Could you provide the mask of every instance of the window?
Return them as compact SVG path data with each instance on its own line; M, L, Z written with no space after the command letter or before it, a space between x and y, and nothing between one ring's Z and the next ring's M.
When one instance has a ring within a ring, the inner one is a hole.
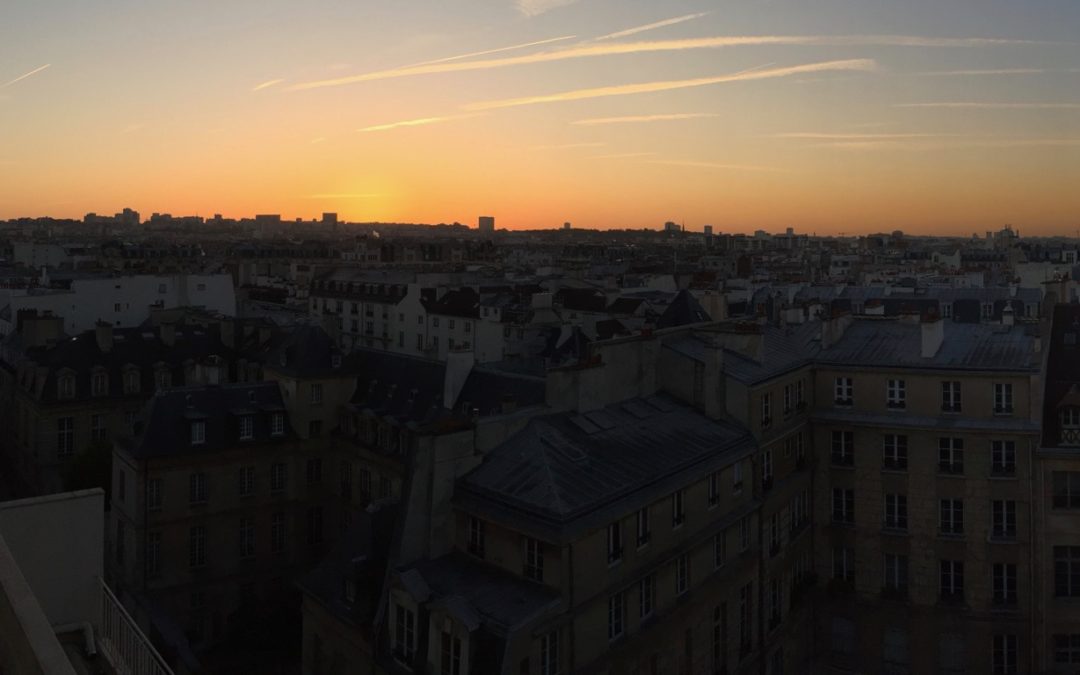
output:
M254 521L250 518L241 518L239 524L239 553L241 558L249 558L255 555L254 532Z
M708 477L708 505L710 508L716 506L719 502L719 488L720 472L711 472Z
M146 572L148 576L155 576L160 573L161 549L161 532L155 531L147 532L146 547Z
M887 529L900 530L906 530L908 522L907 511L907 500L906 495L894 494L886 494L884 502L885 511L884 514L884 526Z
M965 646L962 635L944 633L940 635L939 644L939 665L938 672L949 675L962 675L968 672L966 661Z
M809 494L807 490L803 490L797 494L792 501L790 527L793 533L798 531L801 527L809 522Z
M172 377L170 371L166 368L159 368L154 372L155 390L160 391L164 390L171 386Z
M835 381L835 387L834 391L835 397L835 403L838 405L853 405L853 379L849 377L837 377Z
M117 520L116 527L116 532L115 553L117 565L123 566L125 561L125 523L121 520Z
M943 600L952 601L962 600L963 596L964 574L964 566L962 561L942 560L940 563L940 587L941 597Z
M91 441L102 441L106 440L108 436L108 432L105 415L101 414L91 414Z
M524 576L529 579L540 582L543 581L544 564L543 551L543 547L540 541L530 538L525 538L524 565Z
M939 470L941 473L958 475L963 474L964 466L964 446L962 438L944 438L939 438Z
M909 645L908 634L904 629L896 627L887 627L884 632L882 646L882 657L885 675L900 675L910 672Z
M250 496L254 494L255 490L255 466L241 467L239 477L239 492L240 496Z
M884 435L883 460L883 464L884 468L892 470L906 470L908 465L908 439L907 435L891 434Z
M444 630L441 634L441 648L440 675L462 675L462 642L460 638L454 636L449 632Z
M675 589L676 595L683 595L689 590L689 556L684 554L675 559Z
M270 481L270 488L272 493L284 491L286 484L286 464L282 463L273 463L271 466Z
M482 559L485 554L485 533L484 522L474 516L468 516L467 547L468 552Z
M964 516L963 501L960 499L942 499L940 502L940 530L943 535L959 535L963 534L964 526Z
M805 408L805 399L804 384L803 380L798 380L795 384L795 402L798 410Z
M742 461L734 463L732 475L733 479L733 494L737 495L741 492L743 483L743 472Z
M323 399L323 388L321 383L312 383L310 390L310 403L314 405L321 404Z
M393 638L393 654L395 659L407 665L411 664L415 653L416 643L416 617L413 611L395 602L395 630Z
M753 583L748 583L740 588L739 593L739 620L740 642L740 655L744 657L749 656L752 645L753 625L752 627L753 589Z
M162 509L162 484L160 478L151 478L147 480L146 492L147 490L147 509L153 511Z
M646 506L637 511L636 518L637 546L640 548L648 544L651 537L649 519L649 508Z
M322 420L310 420L308 426L308 433L309 437L314 438L321 436L322 426Z
M847 488L833 488L833 522L841 524L854 525L854 490Z
M92 396L105 396L108 392L108 375L104 372L94 372L91 377L91 392Z
M908 560L907 556L894 554L884 554L884 575L883 590L887 595L902 596L907 594L908 582Z
M727 606L725 602L720 605L715 607L713 616L712 654L713 668L712 673L726 673L727 628Z
M206 427L204 421L198 420L200 421L193 421L190 426L190 435L191 445L194 446L205 444L205 431Z
M1066 446L1075 446L1080 445L1080 407L1074 406L1060 408L1059 417L1061 428L1059 443Z
M740 551L747 551L750 547L752 534L751 531L751 521L749 515L740 519Z
M957 413L961 411L962 404L961 391L961 383L958 381L942 381L942 412L948 412Z
M1018 637L1013 634L998 634L993 636L992 669L993 675L1011 675L1018 672L1017 666L1018 660Z
M553 631L541 637L540 642L540 675L558 675L560 671L559 644L559 636L558 631Z
M833 579L851 583L854 582L854 549L842 546L839 546L833 549Z
M271 420L271 427L270 432L272 436L280 436L284 434L284 414L280 412L275 412L271 414L270 422Z
M57 419L57 458L65 458L71 456L74 452L74 417L61 417Z
M371 472L367 469L360 469L359 474L359 488L361 499L366 500L370 499L371 493Z
M774 628L778 626L781 620L782 612L781 606L783 597L782 584L781 580L774 578L770 580L768 592L769 618L769 624L770 628Z
M307 526L308 542L309 546L319 546L323 541L323 506L314 506L307 509Z
M762 451L762 485L765 490L771 489L773 481L773 461L772 452L769 448Z
M654 596L655 592L654 585L654 576L648 575L639 580L639 618L644 619L652 615L654 606Z
M310 458L306 460L306 476L308 484L317 484L321 482L321 472L322 462L321 458Z
M254 433L254 419L249 415L244 415L239 418L239 440L252 440Z
M623 596L621 592L614 595L609 598L608 618L608 640L614 640L622 636L623 632L624 617L623 612Z
M75 378L71 375L66 375L58 378L57 385L57 397L60 399L70 399L75 397Z
M770 517L769 525L770 547L770 556L775 556L779 553L781 545L780 524L780 514L777 512Z
M893 409L901 409L906 408L906 381L899 379L890 379L887 381L886 400L887 407Z
M993 440L991 443L991 474L995 476L1011 476L1016 474L1015 445L1014 441Z
M118 469L118 474L117 497L119 502L124 502L126 497L126 474L123 469Z
M124 394L137 394L140 390L140 374L138 370L134 368L130 368L123 373Z
M1080 508L1080 472L1070 472L1053 471L1052 476L1053 493L1052 504L1055 509L1067 509Z
M793 384L786 384L783 389L783 411L785 418L792 414L794 406L794 389Z
M205 551L206 531L204 526L201 525L191 526L189 532L189 567L196 568L204 566L206 563Z
M609 524L607 532L607 541L608 559L609 565L620 562L623 556L622 533L621 521Z
M1054 564L1054 581L1055 597L1080 597L1080 546L1053 546Z
M998 605L1014 605L1018 602L1017 581L1017 565L1012 563L994 563L992 572L993 594L993 604Z
M761 418L761 425L764 429L771 425L771 394L765 393L760 396Z
M1080 664L1080 634L1058 634L1053 636L1054 644L1054 662L1058 664Z
M276 512L272 514L271 523L271 552L278 553L284 551L286 544L286 531L285 514L282 512Z
M726 532L722 531L715 535L714 540L714 567L718 569L724 566L726 559Z
M998 539L1011 539L1016 537L1016 503L1012 500L992 500L992 537Z
M1011 414L1013 411L1013 392L1011 383L994 383L994 414Z
M854 621L841 617L833 617L831 624L831 632L830 646L833 653L839 655L849 655L854 653L856 644L856 627Z
M672 522L673 528L677 528L682 525L685 519L684 504L684 490L678 490L672 494Z
M205 473L197 472L189 475L189 502L192 504L201 504L206 503L208 498L207 491L207 477Z
M831 460L833 465L842 466L853 466L854 462L854 433L851 431L842 431L832 430Z

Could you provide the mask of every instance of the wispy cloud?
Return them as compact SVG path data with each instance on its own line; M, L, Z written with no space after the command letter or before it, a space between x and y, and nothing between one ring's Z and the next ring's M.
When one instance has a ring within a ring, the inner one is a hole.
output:
M1040 74L1049 72L1043 69L1033 68L1006 68L1004 69L977 69L961 70L933 71L914 73L918 76L935 77L990 76L1035 74Z
M576 143L572 143L548 145L540 145L529 147L528 150L533 151L560 150L565 149L588 148L604 147L607 143L599 142L578 142Z
M733 82L770 79L811 72L838 71L870 71L876 68L875 61L868 59L851 59L814 63L778 68L749 70L721 76L683 80L663 81L574 90L545 95L479 102L465 105L462 109L478 111L548 103L658 92Z
M657 114L599 118L584 119L572 121L571 124L588 126L595 125L638 123L706 118L718 116L714 113L671 113L667 114Z
M369 81L433 74L483 70L577 59L620 55L746 46L786 45L793 46L820 46L825 47L848 46L869 47L874 46L919 47L970 47L1004 45L1030 44L1024 41L977 38L929 38L910 36L880 36L726 36L642 42L586 44L510 57L413 65L337 78L298 83L289 88L293 91L339 86Z
M51 66L51 64L45 64L21 75L1 85L0 84L0 89L8 87L43 71Z
M384 195L380 193L321 193L319 194L306 195L305 199L366 199L382 197Z
M894 106L901 108L942 108L965 109L1003 109L1026 110L1053 109L1080 109L1080 102L920 102L918 103L901 103Z
M730 164L717 162L690 160L649 160L645 163L660 165L677 166L695 168L723 170L744 171L764 171L768 172L777 171L783 171L783 169L768 166L752 165Z
M326 139L325 137L316 137L311 139L310 144L314 145L323 143L327 140Z
M516 6L519 11L526 16L531 17L539 15L560 7L572 4L578 0L516 0Z
M889 140L942 137L950 134L916 133L841 133L818 132L794 132L790 133L781 133L771 135L775 138L817 140L864 141Z
M818 147L830 147L845 150L863 151L886 150L918 151L954 150L988 148L1009 148L1042 147L1063 148L1080 147L1080 138L1006 138L1004 139L927 139L850 141L822 144Z
M423 62L415 64L411 67L423 66L443 63L481 56L539 46L574 39L577 35L569 35L503 47L461 54Z
M621 159L636 158L654 156L658 153L655 152L628 152L624 153L619 153L594 155L584 158L586 159Z
M465 114L461 115L441 116L404 120L357 129L358 132L371 132L384 131L402 127L408 127L423 126L468 118L478 116L475 114Z
M623 30L594 38L597 41L622 38L648 31L679 24L706 16L709 12L703 12L675 17Z
M253 92L261 91L262 90L273 87L285 81L282 77L277 79L272 79L261 83L253 87L251 90Z

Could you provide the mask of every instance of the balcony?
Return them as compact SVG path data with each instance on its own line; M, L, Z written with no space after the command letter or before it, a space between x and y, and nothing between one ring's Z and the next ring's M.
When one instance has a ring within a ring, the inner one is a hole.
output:
M853 407L853 399L849 397L847 398L838 397L834 399L834 405L838 407Z
M609 550L608 557L608 562L609 566L614 565L622 561L623 555L623 551L622 546L614 549Z
M854 463L854 457L853 453L838 453L834 452L831 456L831 462L833 466L840 467L853 467Z
M885 600L900 601L906 601L908 598L908 591L907 587L889 586L884 586L881 590L881 598Z
M906 401L892 400L887 401L886 407L891 410L901 410L906 409Z
M1012 415L1014 410L1012 405L996 405L993 410L994 414L1003 416Z
M1014 478L1016 475L1016 467L1015 463L1006 463L1004 464L996 464L992 466L990 476L993 478Z
M887 458L883 460L883 469L890 471L906 471L908 467L907 459Z
M943 404L941 408L941 412L948 414L959 414L962 410L962 406L958 403L953 404Z
M957 590L955 591L942 591L940 595L940 603L948 605L960 605L964 603L964 595L962 590Z
M101 580L102 598L102 610L101 627L98 639L101 651L114 666L117 673L131 673L139 675L172 675L172 671L166 664L164 660L142 632L107 585Z
M964 467L962 462L955 462L941 461L939 464L939 473L949 475L962 475L964 472Z

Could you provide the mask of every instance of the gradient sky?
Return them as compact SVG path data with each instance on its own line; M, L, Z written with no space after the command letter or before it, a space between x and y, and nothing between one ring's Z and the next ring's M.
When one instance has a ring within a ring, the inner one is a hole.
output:
M1075 233L1080 226L1080 6L1076 0L757 0L744 2L672 0L311 0L17 0L0 9L0 218L43 215L70 217L121 210L242 217L262 212L309 218L329 210L355 221L474 222L479 214L495 215L498 227L655 227L669 219L730 232L793 227L818 234L886 230L967 234L1012 224L1027 234Z

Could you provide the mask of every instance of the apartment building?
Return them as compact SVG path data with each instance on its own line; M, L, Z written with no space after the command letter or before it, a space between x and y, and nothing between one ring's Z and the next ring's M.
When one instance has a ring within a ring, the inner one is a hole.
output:
M175 653L200 649L221 641L243 626L274 614L266 608L284 606L294 571L318 561L338 527L321 491L321 454L317 445L300 443L277 382L259 382L173 388L153 396L139 420L134 435L116 440L114 447L108 561L110 576L135 615L147 620Z
M845 314L824 322L814 376L814 515L816 568L826 582L817 612L818 663L836 671L1033 673L1031 621L1036 602L1031 553L1033 542L1032 460L1041 416L1039 377L1041 354L1034 326L968 324L915 315L895 320L855 320Z

